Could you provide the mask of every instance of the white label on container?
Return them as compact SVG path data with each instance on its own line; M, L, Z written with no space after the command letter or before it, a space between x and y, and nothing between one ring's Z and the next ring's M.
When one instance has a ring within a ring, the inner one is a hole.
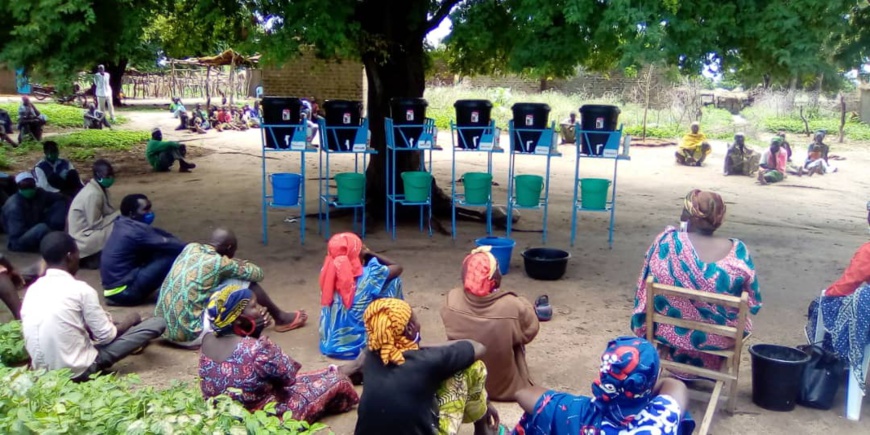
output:
M350 124L351 122L351 113L344 113L343 116L343 124Z
M472 111L471 114L471 122L474 123L478 123L479 121L479 112L477 111Z
M534 115L528 114L530 115L526 115L525 120L525 125L528 126L532 126L534 123Z
M613 149L605 148L603 151L603 157L612 158L616 158L617 156L617 150Z
M411 109L410 109L406 111L406 121L413 121L414 119L414 111Z
M290 115L291 113L289 109L284 109L282 112L282 120L285 121L289 121L290 119Z
M603 117L600 117L596 118L595 126L596 130L600 130L604 128L604 119Z

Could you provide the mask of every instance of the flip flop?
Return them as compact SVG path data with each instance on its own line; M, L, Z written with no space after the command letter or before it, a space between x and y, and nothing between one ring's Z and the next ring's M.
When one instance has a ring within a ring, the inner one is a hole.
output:
M552 319L553 311L552 307L549 302L548 295L541 295L536 299L535 306L535 310L537 317L540 321L544 322L548 321Z
M307 320L300 320L305 310L296 310L296 316L292 323L280 325L276 325L274 329L277 332L281 333L290 331L304 326Z

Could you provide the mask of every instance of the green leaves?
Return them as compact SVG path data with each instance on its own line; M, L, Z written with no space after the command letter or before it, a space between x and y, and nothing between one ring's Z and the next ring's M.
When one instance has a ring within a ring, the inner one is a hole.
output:
M0 325L0 364L8 366L15 366L26 362L29 358L26 351L20 321L15 320Z
M70 373L65 370L49 372L0 367L0 383L6 387L0 390L0 434L131 434L171 434L175 435L222 434L310 434L326 428L323 424L310 425L293 420L286 414L283 421L274 414L274 405L250 414L240 405L228 397L222 396L206 402L198 389L178 382L163 390L137 386L138 378L134 376L102 376L85 383L75 383L69 380Z

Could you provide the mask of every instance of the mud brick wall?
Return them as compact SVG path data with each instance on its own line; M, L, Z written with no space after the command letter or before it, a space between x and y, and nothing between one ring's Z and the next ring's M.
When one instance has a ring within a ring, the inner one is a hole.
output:
M331 99L342 99L364 101L365 89L365 80L364 69L361 63L347 60L338 61L318 59L312 53L305 52L280 67L267 67L262 70L262 80L265 96L310 97L314 97L319 101Z

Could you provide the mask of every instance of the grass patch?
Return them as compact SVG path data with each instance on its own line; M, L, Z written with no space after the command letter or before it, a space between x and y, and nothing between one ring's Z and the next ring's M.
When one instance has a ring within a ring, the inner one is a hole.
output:
M44 140L52 140L58 143L62 157L79 161L93 159L98 150L109 150L122 151L129 150L134 146L150 139L150 132L133 130L81 130L73 132L45 137ZM20 159L35 153L42 154L42 144L38 142L28 141L13 149L6 147L0 147L0 169L9 169Z
M82 128L83 124L83 117L84 109L75 106L65 105L50 102L44 103L36 101L35 105L38 110L48 118L47 128ZM0 109L5 109L10 115L14 125L18 123L18 109L21 104L17 103L0 103ZM116 117L115 125L127 123L128 119L124 117Z

